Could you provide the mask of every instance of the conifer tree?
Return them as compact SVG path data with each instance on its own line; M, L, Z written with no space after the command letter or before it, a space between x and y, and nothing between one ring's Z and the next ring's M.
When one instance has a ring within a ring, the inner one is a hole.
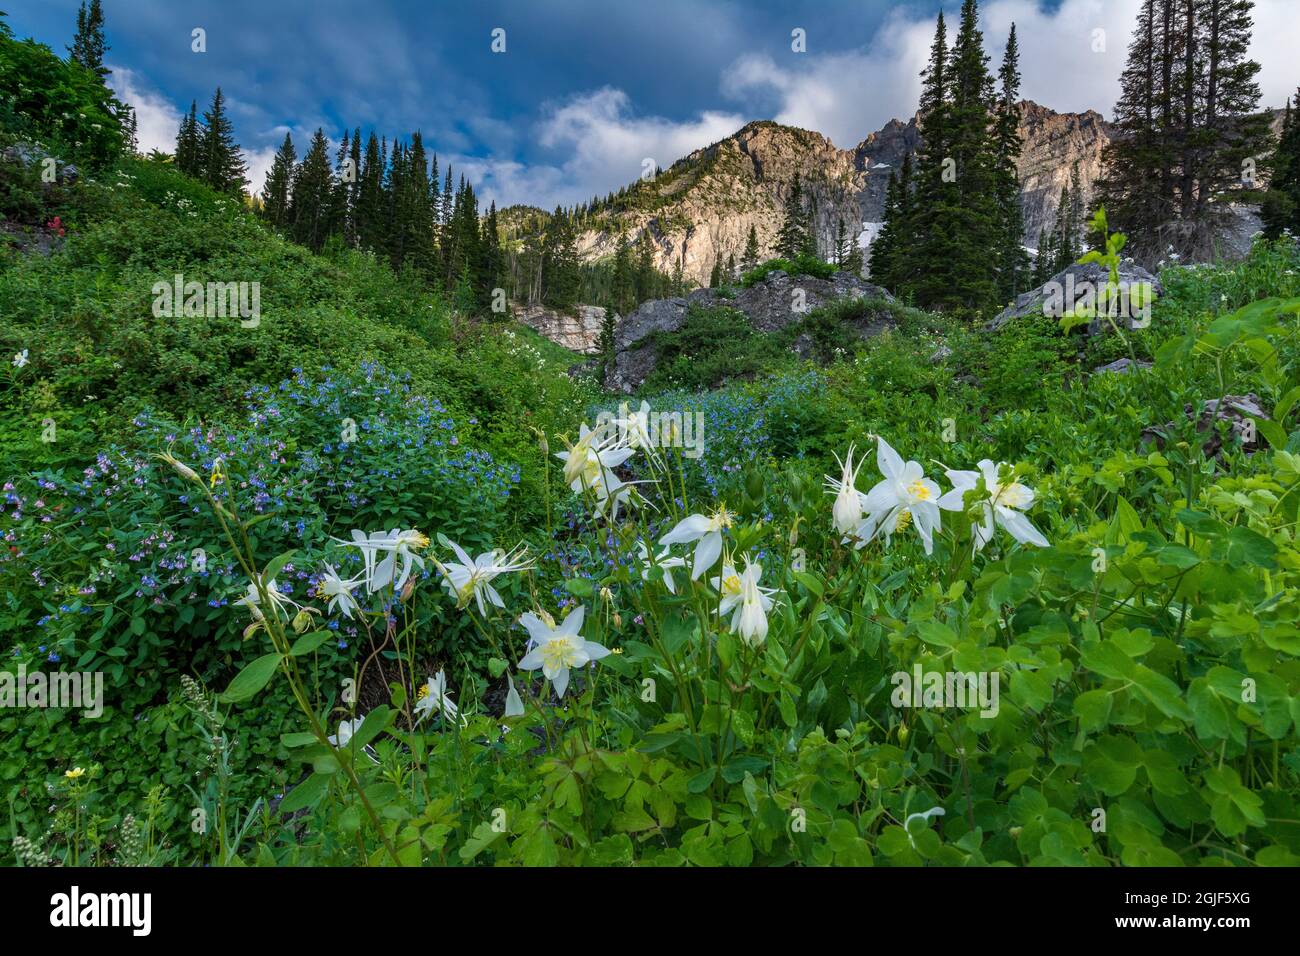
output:
M542 301L550 307L562 310L569 309L576 305L580 279L572 224L567 213L557 206L547 223L543 237L542 256Z
M199 145L201 134L197 116L197 103L193 100L189 113L182 117L176 143L174 162L180 172L196 178L200 176L199 155Z
M806 251L809 239L806 229L806 214L804 208L801 174L796 170L790 193L785 204L785 218L776 240L776 255L784 259L793 260Z
M755 225L751 224L741 259L741 269L742 273L748 272L754 269L759 263L760 251L757 238Z
M625 234L620 239L615 253L610 298L608 305L609 310L625 316L635 307L636 286L631 246Z
M297 160L296 151L290 134L286 133L285 139L274 157L261 194L261 213L264 219L275 228L282 229L287 226L294 178Z
M635 272L635 290L638 303L656 298L660 291L660 276L654 265L654 250L649 230L643 230L638 240L637 261Z
M83 0L78 11L77 26L72 45L68 48L71 60L78 63L102 78L112 73L104 65L104 56L109 48L106 43L104 31L104 21L101 0L90 0L89 5Z
M1248 58L1253 0L1143 0L1114 112L1117 134L1105 150L1105 173L1097 189L1111 225L1128 236L1127 251L1143 262L1162 258L1170 247L1183 256L1204 259L1214 256L1218 219L1227 212L1222 201L1234 189L1250 183L1243 172L1266 148L1269 133L1265 119L1256 111L1260 93L1256 78L1260 66Z
M1288 100L1278 144L1270 160L1270 185L1264 199L1261 212L1267 238L1276 239L1289 229L1293 236L1300 237L1300 114L1300 90L1293 100Z
M245 164L233 134L233 126L225 111L225 101L219 86L204 117L204 129L198 145L199 176L210 186L220 192L239 194L247 184Z
M330 210L334 183L328 151L328 144L322 129L318 128L302 162L295 171L289 216L291 237L297 242L315 251L322 249L328 235Z
M999 76L999 87L994 128L995 174L995 188L999 219L996 255L999 301L1009 301L1021 292L1028 264L1024 246L1024 225L1018 165L1021 150L1018 99L1020 81L1018 41L1014 22L1010 29Z

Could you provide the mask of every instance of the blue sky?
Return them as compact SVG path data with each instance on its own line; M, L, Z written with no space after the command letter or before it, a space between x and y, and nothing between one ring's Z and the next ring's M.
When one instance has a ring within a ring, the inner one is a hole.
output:
M939 0L819 0L808 2L709 0L477 0L469 4L418 0L104 0L114 84L140 114L142 146L170 148L178 115L194 98L203 106L218 83L224 88L257 185L286 129L300 142L320 125L333 140L355 125L390 135L420 129L427 144L469 176L489 199L549 206L606 192L636 178L646 157L663 166L757 118L773 118L822 132L842 147L851 147L891 118L911 115ZM1023 49L1024 95L1058 110L1111 109L1138 0L990 0L982 5L987 45L996 62L1010 22L1017 22ZM1265 100L1279 105L1300 78L1289 69L1300 35L1289 0L1260 0L1255 56L1263 63ZM74 31L78 0L6 0L10 22L18 36L32 36L62 51ZM206 53L191 52L191 30L206 30ZM505 29L505 53L492 53L492 30ZM791 50L794 29L806 31L806 53ZM955 18L955 2L941 4Z

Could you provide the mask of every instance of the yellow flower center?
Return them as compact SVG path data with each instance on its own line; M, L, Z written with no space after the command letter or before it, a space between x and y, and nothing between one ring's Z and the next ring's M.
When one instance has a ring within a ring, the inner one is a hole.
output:
M900 512L896 526L896 531L904 531L912 524L912 515L910 510L905 509Z
M909 485L907 490L912 497L919 501L928 501L931 497L931 492L928 486L922 480L918 479L913 482Z
M740 594L742 587L740 576L733 572L722 579L722 588L724 593L729 595Z
M567 638L554 638L544 644L542 650L542 656L545 669L555 671L566 669L576 664L578 653L577 647Z
M724 507L718 509L710 519L710 531L720 531L731 527L735 516Z

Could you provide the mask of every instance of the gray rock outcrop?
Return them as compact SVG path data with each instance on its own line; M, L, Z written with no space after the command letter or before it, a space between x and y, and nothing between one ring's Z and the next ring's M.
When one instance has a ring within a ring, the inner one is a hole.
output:
M727 298L714 289L694 290L685 296L644 302L620 321L615 330L615 360L607 370L605 386L628 394L641 386L654 370L659 360L653 337L657 333L672 333L682 328L692 307L729 307L743 314L755 330L766 333L778 332L805 319L810 312L833 301L844 299L877 299L893 303L893 296L885 290L849 273L838 272L828 279L805 276L794 276L778 271ZM859 336L875 334L888 324L888 316L872 316L857 322L848 331Z
M1086 265L1072 265L1058 273L1042 286L1022 294L987 325L990 330L997 330L1016 320L1031 316L1059 318L1068 311L1084 303L1088 295L1095 301L1108 282L1108 270L1097 264L1091 263ZM1120 315L1132 320L1130 324L1142 321L1141 313L1146 293L1158 298L1164 292L1159 278L1127 259L1121 266L1119 272L1121 291ZM1130 292L1138 289L1145 290L1130 297Z

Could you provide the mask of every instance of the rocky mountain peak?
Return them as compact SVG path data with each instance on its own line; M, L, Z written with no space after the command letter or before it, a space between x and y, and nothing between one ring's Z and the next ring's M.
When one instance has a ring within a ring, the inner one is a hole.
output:
M921 140L917 117L906 120L892 119L852 149L841 149L822 134L765 120L750 122L729 137L689 154L648 182L639 184L626 196L597 209L577 242L580 255L591 261L613 255L622 236L635 240L646 231L654 243L656 267L671 274L680 265L685 275L705 285L716 262L740 261L752 225L764 257L771 256L796 173L800 175L821 247L829 251L841 221L865 249L882 221L888 176L919 148ZM1066 185L1077 162L1086 198L1100 173L1102 151L1110 138L1110 129L1098 112L1060 113L1028 100L1020 103L1023 146L1020 168L1025 206L1026 242L1034 246L1040 231L1054 226L1061 188Z

